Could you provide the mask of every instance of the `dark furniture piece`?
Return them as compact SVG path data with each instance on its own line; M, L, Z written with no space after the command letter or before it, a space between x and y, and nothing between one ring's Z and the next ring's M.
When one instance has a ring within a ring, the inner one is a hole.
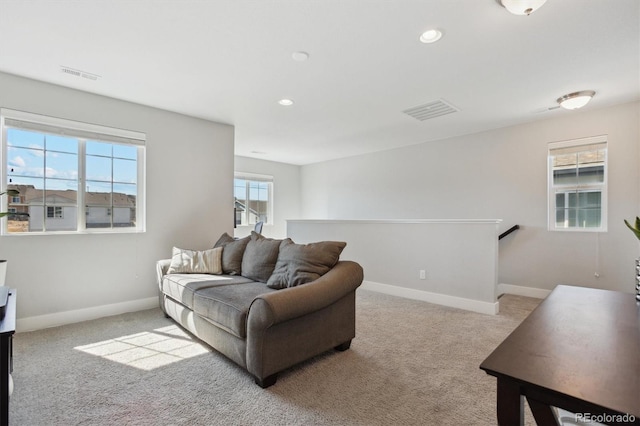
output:
M498 424L506 426L523 425L523 403L526 398L538 425L558 425L552 405L574 413L588 414L599 422L607 424L640 424L640 309L632 294L602 290L559 285L482 363L479 367L497 378L497 408ZM615 422L622 419L631 420L627 423Z
M10 289L4 317L0 323L0 425L4 426L9 424L9 388L10 374L13 370L12 365L12 340L15 332L16 316L16 289Z

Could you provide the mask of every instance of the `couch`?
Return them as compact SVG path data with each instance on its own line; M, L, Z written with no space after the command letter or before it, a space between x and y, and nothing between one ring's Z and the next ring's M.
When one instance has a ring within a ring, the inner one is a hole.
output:
M279 240L269 239L252 231L251 236L237 240L225 234L216 242L213 249L201 251L173 248L173 258L158 261L157 266L160 306L165 314L198 338L249 372L259 386L265 388L276 383L278 373L296 364L333 349L340 351L348 349L355 334L355 292L363 280L363 270L357 263L338 259L346 243L331 241L300 245L289 239Z

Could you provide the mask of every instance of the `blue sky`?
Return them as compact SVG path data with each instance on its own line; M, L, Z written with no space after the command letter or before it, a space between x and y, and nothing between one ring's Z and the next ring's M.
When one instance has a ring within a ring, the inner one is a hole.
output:
M75 138L10 128L7 131L8 146L7 159L7 176L13 184L33 185L39 189L78 190L78 160L79 140ZM135 195L137 191L136 187L137 173L137 147L94 141L87 141L85 146L86 154L86 189L91 192L113 192L117 192Z

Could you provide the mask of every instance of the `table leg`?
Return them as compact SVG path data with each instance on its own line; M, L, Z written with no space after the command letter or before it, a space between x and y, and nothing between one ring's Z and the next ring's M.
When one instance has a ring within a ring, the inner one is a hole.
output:
M4 335L0 337L0 425L4 426L9 424L9 378L11 341L11 335Z
M519 385L511 380L504 378L497 378L497 414L499 426L524 426L524 398L521 394Z
M527 397L527 401L537 424L541 426L557 426L559 423L553 411L549 405L540 402L534 399Z

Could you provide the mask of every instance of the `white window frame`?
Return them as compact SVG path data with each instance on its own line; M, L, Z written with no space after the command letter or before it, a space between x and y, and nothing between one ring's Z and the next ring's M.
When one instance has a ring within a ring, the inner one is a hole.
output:
M274 223L273 213L274 209L274 200L273 195L274 181L273 176L246 172L234 172L234 179L242 179L248 181L261 182L265 182L269 183L268 194L269 200L267 206L267 213L268 221L263 223L266 225L273 225ZM253 228L255 224L250 223L247 216L246 225L236 225L239 227L248 227ZM247 184L247 200L249 195L249 190ZM234 188L234 200L235 198L235 186ZM248 215L248 210L244 213ZM234 217L234 224L235 222L235 215Z
M2 221L0 228L0 236L14 236L60 234L140 233L146 231L146 134L141 132L115 128L26 112L4 108L0 108L0 188L2 192L6 191L7 181L7 128L14 128L45 133L70 136L79 139L78 160L77 227L74 231L50 230L10 233L7 229L7 221ZM84 203L86 187L85 152L84 147L87 140L133 146L137 147L136 208L136 227L86 228L85 207ZM5 196L0 201L0 211L6 210L8 202Z
M607 201L608 173L608 153L609 145L607 139L607 134L585 138L549 143L548 148L547 162L548 168L548 230L552 231L569 232L607 232L607 215L608 205ZM553 158L552 151L565 148L577 148L584 146L586 152L589 145L600 145L602 144L606 145L604 159L603 182L578 185L553 185ZM601 195L601 202L600 209L601 218L600 227L556 227L556 193L558 189L563 190L573 190L586 192L595 191L599 191Z

